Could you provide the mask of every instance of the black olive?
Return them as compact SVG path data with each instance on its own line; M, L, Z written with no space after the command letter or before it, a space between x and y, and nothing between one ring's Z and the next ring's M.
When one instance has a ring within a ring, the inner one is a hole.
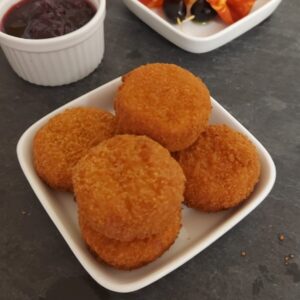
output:
M211 20L212 18L216 16L216 12L210 5L207 1L203 0L197 0L193 5L191 8L191 14L195 16L195 17L193 20L197 22L205 22Z
M184 0L165 0L163 5L163 9L166 15L171 22L176 23L178 22L178 18L181 21L185 19L187 11L187 9Z

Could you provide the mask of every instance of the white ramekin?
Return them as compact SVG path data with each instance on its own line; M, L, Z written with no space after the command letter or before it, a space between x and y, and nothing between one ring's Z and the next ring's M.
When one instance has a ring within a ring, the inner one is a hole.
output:
M35 84L46 86L55 86L67 84L77 81L85 77L95 70L102 60L104 53L104 21L106 10L106 0L90 0L97 8L97 12L93 18L85 25L74 32L58 37L47 39L33 40L14 37L6 34L0 31L0 44L13 70L23 79ZM0 3L0 22L9 8L15 3L21 0L2 0Z

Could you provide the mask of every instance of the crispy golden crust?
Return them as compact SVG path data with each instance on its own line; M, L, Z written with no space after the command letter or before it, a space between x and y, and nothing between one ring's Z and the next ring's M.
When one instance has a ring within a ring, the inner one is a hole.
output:
M204 83L190 72L172 64L160 64L156 63L142 66L132 71L123 77L123 85L120 87L115 100L115 106L117 122L117 132L149 136L171 151L178 151L186 148L194 142L207 125L211 110L211 105L209 92Z
M115 119L113 115L96 108L76 108L69 109L54 117L38 131L34 139L33 148L34 162L35 168L38 174L47 184L53 188L61 190L72 191L72 170L74 166L83 155L91 148L104 140L113 136L115 129Z
M153 261L162 255L165 251L169 249L176 239L181 226L181 214L179 209L174 215L167 228L156 235L142 240L136 240L129 242L123 242L107 238L98 232L93 230L87 220L81 216L79 216L81 230L83 238L90 250L97 258L116 268L121 269L128 270L140 267Z
M74 170L73 180L74 188L80 214L90 221L90 226L109 238L125 241L130 241L137 238L144 239L165 229L170 221L170 217L177 211L183 200L183 195L185 179L183 172L178 163L172 158L167 150L157 143L149 138L142 136L119 135L105 141L92 149L77 165Z
M243 135L231 129L225 125L213 125L208 127L206 131L200 135L199 139L189 148L177 154L178 161L182 167L187 179L185 194L185 203L191 207L210 212L217 211L233 207L239 204L249 196L258 180L260 173L260 161L255 146Z

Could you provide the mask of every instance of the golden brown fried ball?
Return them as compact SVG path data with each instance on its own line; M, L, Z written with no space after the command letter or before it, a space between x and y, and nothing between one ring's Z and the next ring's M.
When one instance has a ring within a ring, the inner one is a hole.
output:
M37 133L34 139L33 150L35 168L38 174L50 187L61 190L72 191L72 169L81 157L85 155L90 148L96 145L104 140L113 136L115 129L115 119L112 114L95 108L75 108L69 109L58 115L50 119Z
M97 257L115 268L128 270L140 267L153 261L162 255L165 251L169 249L176 239L181 226L181 214L179 210L174 214L173 218L165 229L160 231L158 234L142 240L135 240L128 242L123 242L111 239L108 238L91 228L90 223L86 219L79 216L80 225L83 238L88 246L91 252L97 256Z
M132 71L123 77L123 83L118 92L115 101L115 106L117 122L117 132L130 134L145 135L155 140L172 152L182 150L194 143L202 131L206 128L211 111L210 94L205 84L197 77L188 71L176 65L155 63L142 66Z
M73 181L79 212L89 223L92 228L109 238L124 241L130 241L136 239L143 239L160 232L166 228L175 213L179 208L183 199L183 195L185 179L183 172L178 163L171 157L169 152L159 144L147 137L143 136L120 135L107 140L90 150L87 156L81 159L74 170Z
M233 207L239 204L249 196L258 180L260 173L260 163L257 151L254 145L242 134L233 130L225 125L211 125L207 129L190 148L178 153L178 160L183 169L187 179L185 194L185 201L188 206L209 212L217 211Z

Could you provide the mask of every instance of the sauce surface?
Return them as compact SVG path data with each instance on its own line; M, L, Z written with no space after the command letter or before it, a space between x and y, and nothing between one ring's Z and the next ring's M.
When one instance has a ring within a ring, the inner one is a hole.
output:
M86 0L22 0L10 8L3 17L2 24L2 31L13 36L28 39L42 39L55 37L64 35L82 27L92 19L96 12L96 9L93 4Z

